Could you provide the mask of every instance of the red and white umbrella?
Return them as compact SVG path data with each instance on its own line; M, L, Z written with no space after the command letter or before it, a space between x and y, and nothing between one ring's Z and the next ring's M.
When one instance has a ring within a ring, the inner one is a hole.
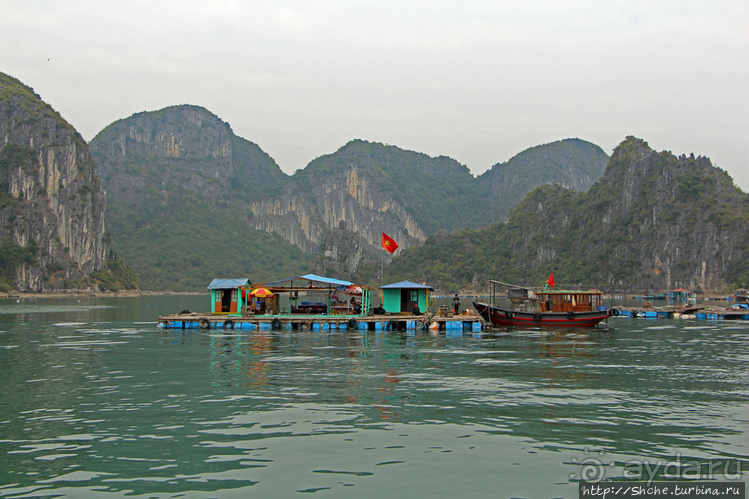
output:
M345 294L358 295L362 295L363 291L363 290L360 286L354 285L348 285L344 290Z

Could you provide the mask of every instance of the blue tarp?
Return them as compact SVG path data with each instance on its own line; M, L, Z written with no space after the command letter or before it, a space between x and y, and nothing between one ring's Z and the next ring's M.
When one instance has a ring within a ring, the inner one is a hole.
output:
M216 278L208 285L207 289L211 290L218 289L234 289L243 286L252 284L249 278L235 278L231 279L223 278Z
M353 282L341 280L319 276L312 274L308 274L300 277L310 281L318 282L340 286L346 286L353 285Z

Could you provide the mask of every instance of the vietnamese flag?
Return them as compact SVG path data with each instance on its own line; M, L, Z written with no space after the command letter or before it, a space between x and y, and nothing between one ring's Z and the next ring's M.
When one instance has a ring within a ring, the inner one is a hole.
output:
M553 270L547 281L547 285L551 287L554 287L555 285L553 273Z
M397 249L399 245L389 236L382 232L382 247L388 252L392 254Z

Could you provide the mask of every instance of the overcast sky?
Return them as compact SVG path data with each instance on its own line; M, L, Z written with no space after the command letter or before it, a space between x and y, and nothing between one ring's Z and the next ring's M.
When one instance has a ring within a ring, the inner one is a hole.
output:
M435 156L448 155L478 174L530 147L574 136L597 144L609 154L628 134L644 139L655 149L710 157L714 165L728 171L744 191L749 191L749 4L748 0L519 0L236 1L226 0L90 0L0 0L0 70L30 86L89 141L109 123L133 114L179 104L200 104L230 124L236 134L258 144L289 174L316 158L333 152L354 138L390 144Z

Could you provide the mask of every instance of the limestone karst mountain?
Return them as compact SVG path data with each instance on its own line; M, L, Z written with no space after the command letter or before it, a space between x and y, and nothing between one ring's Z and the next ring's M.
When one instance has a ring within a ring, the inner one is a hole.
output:
M230 126L204 108L184 105L134 115L109 125L92 140L91 147L109 196L108 219L113 232L123 241L118 248L139 273L146 287L176 289L199 287L212 276L238 272L265 280L302 270L347 277L365 262L380 261L380 238L383 231L395 238L404 249L422 244L430 235L483 225L501 218L518 199L516 194L546 182L572 183L591 176L590 163L597 163L601 175L607 156L596 146L574 138L547 146L566 153L551 167L546 145L534 148L514 167L514 161L492 168L532 179L513 189L513 196L496 195L492 187L499 182L490 173L477 180L465 166L447 157L432 157L393 146L353 139L337 151L313 160L307 167L288 177L257 145L236 136ZM272 245L273 259L254 249ZM177 276L169 275L178 268Z
M104 215L106 200L87 145L75 129L28 87L13 77L0 73L0 288L24 291L59 291L69 289L114 289L138 287L137 279L121 261L113 256L105 230Z
M108 194L109 203L107 211L110 230L119 239L118 250L140 276L144 289L161 290L201 290L215 277L247 276L259 281L308 272L311 257L279 236L253 228L252 202L279 192L287 178L271 158L256 145L235 135L228 124L203 108L195 106L174 106L160 111L140 113L109 125L91 141L91 149Z
M484 289L489 278L526 285L542 285L552 270L561 286L593 286L608 290L636 292L684 287L694 291L719 294L749 284L749 196L736 187L727 172L713 166L708 158L653 151L645 141L629 136L615 150L601 179L586 192L576 192L557 186L542 186L533 191L515 208L508 222L482 229L430 239L424 246L405 253L388 267L389 278L425 281L446 289Z

